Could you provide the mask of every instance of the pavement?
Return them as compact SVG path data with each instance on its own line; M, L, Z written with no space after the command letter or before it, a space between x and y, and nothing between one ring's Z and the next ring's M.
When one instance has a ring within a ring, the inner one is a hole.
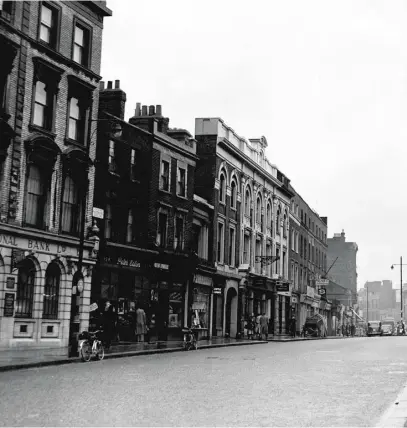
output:
M39 367L0 373L0 426L196 426L367 427L402 426L407 418L406 404L407 366L407 339L403 337L379 338L362 338L347 340L303 340L290 343L271 342L263 346L226 346L170 354L142 355L132 358L115 358L83 364L71 364L59 366ZM397 418L393 410L397 406Z

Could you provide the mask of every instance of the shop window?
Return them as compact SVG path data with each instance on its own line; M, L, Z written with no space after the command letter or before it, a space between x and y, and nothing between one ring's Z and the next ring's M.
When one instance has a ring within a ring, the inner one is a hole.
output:
M58 30L58 9L57 9L46 3L42 3L41 8L40 20L39 37L40 41L48 45L55 50L57 44Z
M178 167L177 172L177 195L182 197L186 197L186 169L181 167Z
M224 263L224 246L225 240L224 223L220 222L218 222L217 235L217 259L218 263Z
M158 216L158 220L157 239L157 243L160 247L164 247L164 249L167 245L168 223L168 214L165 212L161 211Z
M43 319L58 319L58 306L60 283L60 271L59 267L55 263L51 263L48 267L46 272L45 281L44 295L43 306Z
M219 201L223 203L225 203L226 199L226 180L223 170L220 175L220 179L219 196Z
M184 314L183 307L184 307L182 293L179 291L173 291L169 293L169 303L168 328L181 328L183 324L183 318Z
M160 189L166 191L170 191L170 165L169 161L165 160L161 160L161 168L160 172L161 176L160 185Z
M47 180L44 172L40 166L35 164L29 164L28 169L25 200L26 201L25 212L25 225L42 229L45 227L48 208L48 180Z
M81 208L82 204L79 195L79 189L77 185L73 179L69 176L66 176L64 184L64 188L62 202L62 215L61 226L62 232L74 235L78 235L80 230L81 216L82 209Z
M191 310L191 327L198 328L207 329L209 325L209 316L210 294L204 289L200 287L195 287L193 290L193 300Z
M74 27L73 42L73 46L72 59L76 62L86 67L90 65L90 43L91 29L82 24L76 22Z
M30 260L27 259L19 266L17 288L16 307L15 316L18 317L31 318L32 314L34 297L35 277L35 268L34 263Z
M175 221L174 245L174 250L180 251L184 249L184 226L185 222L183 217L181 216L176 216Z
M231 206L232 208L236 208L237 206L237 185L235 179L232 179L231 186Z

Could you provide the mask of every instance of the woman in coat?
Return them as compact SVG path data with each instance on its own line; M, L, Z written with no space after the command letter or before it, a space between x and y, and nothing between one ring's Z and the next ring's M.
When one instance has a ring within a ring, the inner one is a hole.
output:
M136 332L135 330L136 338L137 342L144 342L144 336L147 332L146 321L146 316L145 312L142 308L138 307L136 311Z

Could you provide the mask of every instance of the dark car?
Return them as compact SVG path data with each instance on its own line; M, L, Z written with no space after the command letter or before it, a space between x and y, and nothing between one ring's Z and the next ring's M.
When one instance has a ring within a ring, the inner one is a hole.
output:
M375 336L380 335L380 337L383 333L381 323L380 321L369 321L368 324L367 336Z

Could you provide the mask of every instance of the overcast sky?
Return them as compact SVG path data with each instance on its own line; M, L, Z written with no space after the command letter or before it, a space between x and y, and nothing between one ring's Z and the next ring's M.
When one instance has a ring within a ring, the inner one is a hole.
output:
M201 2L188 0L107 0L114 15L105 20L102 72L103 81L121 79L121 86L127 94L126 118L133 116L136 103L162 105L164 115L170 118L170 126L186 128L194 135L194 117L220 117L240 135L247 138L266 136L269 145L266 156L289 177L297 191L319 215L328 217L328 237L344 229L348 240L358 243L358 288L362 287L366 281L392 279L394 288L399 286L399 269L391 270L390 266L404 256L407 264L406 237L407 199L407 2L399 0L275 1L206 0Z

